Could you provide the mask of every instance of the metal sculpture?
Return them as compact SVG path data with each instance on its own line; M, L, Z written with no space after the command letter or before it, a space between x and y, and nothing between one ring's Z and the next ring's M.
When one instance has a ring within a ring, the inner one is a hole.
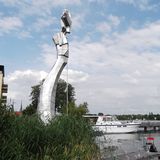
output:
M53 37L53 41L56 47L58 57L56 62L54 66L52 68L50 72L44 81L42 86L41 88L39 101L38 108L38 114L39 114L41 119L44 123L48 123L55 115L55 102L56 90L58 81L63 69L67 63L68 62L69 52L69 46L67 40L66 34L69 33L70 33L71 23L72 25L71 17L69 11L65 10L61 18L61 22L62 30L54 36Z

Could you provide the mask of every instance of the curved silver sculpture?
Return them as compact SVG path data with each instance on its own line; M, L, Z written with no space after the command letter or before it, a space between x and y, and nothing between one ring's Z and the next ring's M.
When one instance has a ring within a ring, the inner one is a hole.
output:
M71 18L70 13L66 10L65 10L61 18L61 21L62 31L54 36L53 35L53 40L56 47L58 57L56 62L54 66L52 68L50 72L44 81L42 86L41 88L39 101L38 108L38 114L39 114L41 119L44 123L48 123L48 121L52 119L55 115L55 100L57 84L62 71L68 61L69 51L69 47L66 36L67 33L70 33L71 23Z

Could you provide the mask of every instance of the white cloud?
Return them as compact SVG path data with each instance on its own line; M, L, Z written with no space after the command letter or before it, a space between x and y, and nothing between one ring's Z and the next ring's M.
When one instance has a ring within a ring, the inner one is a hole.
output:
M18 70L16 71L11 74L7 76L7 80L10 82L13 82L19 79L19 78L22 79L25 77L30 77L31 76L38 77L39 80L43 80L41 79L45 78L46 74L46 72L42 71L37 71L39 72L35 71L29 70L22 71Z
M28 0L21 1L15 0L0 0L0 3L8 7L11 7L11 10L14 9L13 15L17 16L19 17L13 17L12 19L8 17L6 17L6 19L0 21L0 36L4 33L8 33L11 31L15 30L17 28L21 28L23 25L23 31L20 31L18 37L23 39L26 38L31 38L31 33L48 31L50 35L53 30L51 29L51 25L60 25L59 19L57 20L54 16L58 14L59 14L59 18L61 16L62 12L65 8L71 8L71 6L76 6L81 4L81 0L72 0L74 1L66 0L57 0L59 1L53 0L44 0L46 1L40 0L37 1L35 0L26 1ZM73 29L76 29L81 27L81 23L83 20L83 14L79 15L75 14L72 19L73 19ZM59 13L55 11L57 7L61 7L61 12ZM8 27L7 29L3 21L6 21ZM20 18L24 20L24 26L20 19ZM41 38L43 38L46 36L42 33ZM29 19L30 23L27 23Z
M111 25L106 22L102 22L98 24L97 25L96 29L101 32L103 33L106 32L110 32L111 30Z
M66 82L67 80L67 76L68 78L68 83L75 85L74 84L82 83L86 81L87 81L88 77L89 79L89 74L84 72L70 69L69 68L67 72L67 69L63 69L65 70L62 72L61 78L65 80ZM67 75L68 73L68 77Z
M93 113L101 112L113 114L122 113L143 113L154 112L160 104L160 102L157 97L160 97L158 89L160 86L160 57L159 52L154 50L155 47L159 48L160 46L157 42L160 36L159 28L160 22L153 22L155 23L148 24L139 29L130 29L123 33L114 35L113 37L107 38L105 37L102 42L91 42L90 40L74 41L70 42L69 74L69 82L75 86L77 103L81 103L85 101L89 102L89 110ZM38 83L41 75L39 71L19 71L8 76L9 92L9 96L18 100L18 96L24 99L29 95L31 86ZM52 46L45 44L40 47L42 47L41 57L43 61L42 65L47 65L50 67L56 62L56 50L54 45ZM66 69L61 76L65 79L66 77Z
M105 3L107 1L105 0L89 0L89 2L93 3L94 2L101 3Z
M49 67L53 67L52 66L55 62L57 57L56 50L56 46L55 48L54 44L52 45L44 44L40 46L42 50L41 57L41 61L46 65Z
M128 74L125 74L121 76L124 80L124 81L128 82L132 84L137 84L138 82L137 78L134 77Z
M55 18L51 18L51 17L47 19L45 18L46 19L42 18L38 18L34 24L33 25L35 30L38 31L43 31L43 29L45 29L53 24L54 21L56 21Z
M16 31L17 30L23 26L23 22L17 17L4 17L0 19L0 34L8 33L12 31Z
M109 15L106 20L107 21L100 22L97 24L96 29L101 32L105 34L105 35L120 24L121 20L121 18L117 16L115 16L111 14L112 15Z
M120 34L116 34L111 37L104 38L102 42L81 41L75 42L71 42L70 47L70 66L88 72L89 76L87 80L83 83L79 84L75 84L76 91L77 95L77 102L87 101L89 104L91 112L102 112L102 110L106 113L130 113L147 113L151 111L155 111L160 104L160 102L156 97L160 94L157 90L160 85L160 71L159 66L160 58L159 49L157 50L154 48L160 48L160 44L158 43L160 35L160 25L159 21L144 25L138 29L131 28L124 32ZM154 102L153 105L149 102ZM120 110L121 107L124 110ZM146 109L144 112L144 107Z
M155 1L149 0L115 0L118 2L125 3L130 5L134 5L133 6L138 8L143 11L144 10L153 10L157 9L157 8L160 4L160 2L157 6L157 4L152 4L150 3Z
M28 31L23 31L19 32L19 35L18 35L20 39L28 38L32 38L32 36L30 32Z
M83 27L82 24L84 20L85 14L83 13L80 14L72 16L71 14L72 18L71 16L72 20L72 29L75 30L76 30Z
M153 48L154 47L158 47L160 48L159 44L158 40L159 42L160 21L158 21L150 24L148 24L141 29L132 29L132 28L128 30L125 34L119 36L117 40L120 41L122 42L120 43L124 43L123 46L123 47L132 49L136 50L140 50L138 51L143 52L145 49L145 53L148 50ZM124 46L125 42L128 45Z
M122 24L123 17L119 17L115 15L111 14L106 17L105 21L99 23L97 20L97 30L103 33L101 40L96 38L94 34L90 36L84 29L82 33L87 36L83 39L78 38L70 41L69 76L69 82L72 83L76 90L76 98L78 103L86 101L89 103L89 108L91 112L102 112L111 114L114 113L139 113L148 112L156 109L160 104L160 93L157 88L160 88L160 46L159 42L160 36L160 21L148 23L138 28L130 28L123 31L114 33L115 29L119 31L117 28ZM13 17L7 21L9 17L5 17L0 20L0 34L8 33L18 30L21 37L31 37L30 32L33 27L40 29L48 28L53 23L50 19L52 14L57 11L55 7L73 5L79 5L82 1L53 1L48 0L46 1L39 0L39 1L0 0L3 3L8 6L14 6L23 20L28 16L38 15L38 17L29 17L36 21L30 28L26 29L27 28L17 16L13 23ZM26 97L28 97L30 92L31 86L37 84L41 76L41 71L25 70L23 71L15 71L14 73L7 76L9 87L9 97L10 97L20 102L21 99L27 102ZM54 45L43 44L39 38L35 43L41 44L41 66L48 69L55 63L57 57L56 53L56 49ZM150 9L154 6L146 1L118 0L117 1L130 4L141 9ZM73 17L73 31L75 28L86 29L82 24L84 22L86 13L85 14L82 9L82 15L75 13ZM63 71L62 78L66 79L66 70ZM19 31L22 27L24 26L23 30ZM104 17L102 13L100 18ZM10 24L5 26L4 28L4 24ZM94 0L101 3L99 0ZM89 23L88 23L88 25L94 25ZM47 74L48 71L43 72ZM29 23L26 20L25 23Z
M120 18L116 16L112 15L109 15L108 18L113 26L118 26L120 23Z
M60 7L60 6L64 7L75 5L79 5L81 2L81 0L71 0L73 1L67 0L44 0L32 0L28 1L26 0L22 1L16 0L0 0L4 5L8 6L17 7L21 14L26 15L34 15L45 16L51 15L52 12L55 7Z
M31 87L38 84L42 80L46 77L48 73L44 71L32 70L17 70L12 73L9 74L6 78L6 83L10 84L9 85L8 98L14 100L15 104L15 110L19 110L21 101L21 99L23 103L23 107L25 107L30 103L29 101L30 97L29 96L31 92ZM69 73L69 77L68 81L70 84L79 83L86 81L88 77L88 74L85 73L80 71L70 70L67 72ZM66 70L65 70L62 75L61 78L67 81Z
M17 4L19 4L19 0L0 0L0 2L2 2L6 5L13 6Z
M19 110L21 99L25 108L29 103L29 97L31 90L31 86L36 85L43 79L46 77L47 73L44 71L25 70L22 71L20 70L18 70L11 73L6 77L6 81L8 84L9 90L7 95L9 99L11 99L15 101L15 110Z
M151 111L155 111L160 103L157 98L160 94L157 90L160 85L160 63L160 57L159 50L154 50L154 48L160 48L159 42L160 32L160 25L159 21L144 25L138 29L131 28L122 33L118 34L118 33L110 37L105 37L99 42L94 42L85 39L80 41L75 41L70 42L70 54L69 63L70 75L72 78L71 69L78 70L78 74L74 71L74 75L73 77L74 81L70 80L73 83L76 90L76 95L77 103L81 103L85 101L89 102L89 107L90 111L95 113L99 112L112 113L114 114L119 113L147 113ZM50 66L54 64L52 60L57 58L51 58L53 48L47 45L44 45L43 48L46 54L44 59L46 63L50 65ZM62 75L66 76L65 71ZM81 81L82 78L85 81ZM152 105L151 102L155 102ZM144 107L146 109L144 112ZM124 108L121 110L119 109Z

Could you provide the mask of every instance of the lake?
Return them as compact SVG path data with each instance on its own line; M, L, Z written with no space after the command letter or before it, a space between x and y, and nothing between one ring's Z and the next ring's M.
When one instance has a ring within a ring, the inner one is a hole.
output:
M150 132L145 133L143 132L139 132L141 133L123 134L106 134L102 136L97 137L96 141L99 146L101 150L102 156L103 154L103 159L112 160L112 159L117 160L121 158L119 157L124 157L121 159L128 160L126 159L130 160L132 159L134 160L139 157L140 157L146 153L148 149L146 144L147 140L147 137L153 137L154 139L154 143L158 151L160 151L160 132L154 132L156 133Z

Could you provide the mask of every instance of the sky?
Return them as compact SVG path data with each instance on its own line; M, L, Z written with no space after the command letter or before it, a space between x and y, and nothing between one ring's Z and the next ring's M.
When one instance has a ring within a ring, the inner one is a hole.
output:
M22 101L24 109L30 102L30 98L31 86L37 85L49 72L55 63L57 58L56 49L52 41L52 36L61 31L60 18L64 9L68 9L72 17L72 25L71 34L68 35L69 49L68 74L69 78L69 83L75 88L77 105L87 101L90 113L119 114L148 114L149 112L160 113L160 16L159 12L160 8L160 0L71 0L9 0L0 0L0 64L5 66L5 81L8 85L8 102L13 103L14 101L15 110L19 110ZM67 76L66 67L60 77L66 80Z

